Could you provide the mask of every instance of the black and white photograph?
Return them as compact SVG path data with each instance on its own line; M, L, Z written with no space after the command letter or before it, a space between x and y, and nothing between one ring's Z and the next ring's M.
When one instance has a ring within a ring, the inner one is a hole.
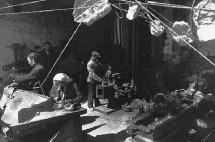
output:
M0 142L215 142L215 0L0 0Z

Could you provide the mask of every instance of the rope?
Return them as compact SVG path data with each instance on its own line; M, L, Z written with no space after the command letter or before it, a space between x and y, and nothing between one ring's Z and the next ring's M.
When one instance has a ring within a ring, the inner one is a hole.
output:
M49 76L56 65L64 52L73 38L77 32L82 23L79 23L79 24L76 28L72 35L63 49L58 57L53 65L45 78L42 83L41 86L44 85L45 82Z
M156 19L160 21L163 25L173 33L178 36L179 35L175 32L163 22L156 16L150 11L146 8L144 7L142 3L137 1L138 0L135 0L142 8L150 14ZM215 66L215 64L209 59L194 47L188 42L182 38L183 41L191 48L195 51L207 61L212 65Z

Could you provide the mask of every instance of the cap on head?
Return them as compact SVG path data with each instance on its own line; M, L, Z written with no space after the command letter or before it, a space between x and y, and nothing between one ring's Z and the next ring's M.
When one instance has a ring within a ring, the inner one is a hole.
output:
M53 77L53 81L60 81L67 84L68 83L72 82L72 79L67 75L63 73L58 73Z
M96 51L92 51L91 54L92 56L101 57L100 53Z

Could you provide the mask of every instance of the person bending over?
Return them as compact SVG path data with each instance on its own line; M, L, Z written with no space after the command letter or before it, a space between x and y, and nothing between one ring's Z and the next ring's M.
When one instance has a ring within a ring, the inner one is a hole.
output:
M76 104L81 102L82 96L82 95L75 81L66 74L64 73L57 73L53 78L53 84L51 89L49 93L51 98L52 98L55 104L57 104L56 107L58 109L60 109L64 107L64 105L68 104L68 103L72 104Z
M27 59L28 64L30 65L32 69L31 70L29 73L10 73L8 77L10 78L8 79L13 81L12 85L14 85L19 89L20 89L37 92L38 93L43 93L43 88L41 87L41 83L43 80L45 76L46 71L45 70L44 66L40 63L39 58L39 54L37 52L33 52L33 51L28 54Z

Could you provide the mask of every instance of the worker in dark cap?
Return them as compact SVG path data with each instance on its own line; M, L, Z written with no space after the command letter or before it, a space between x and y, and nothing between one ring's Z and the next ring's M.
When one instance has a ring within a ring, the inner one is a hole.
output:
M99 82L103 82L103 80L102 78L104 74L104 65L102 65L100 61L101 55L96 51L92 51L91 53L91 57L88 63L87 64L88 76L87 80L88 86L88 107L91 108L95 106L95 107L100 105L99 99L97 98L96 97L96 86Z
M45 76L45 69L43 65L41 65L40 60L39 54L36 52L33 51L28 54L27 59L28 64L32 67L32 70L28 73L10 73L8 77L9 77L10 80L13 81L13 85L16 85L17 88L25 90L34 91L35 91L39 93L43 93L43 91L40 85L43 80Z

